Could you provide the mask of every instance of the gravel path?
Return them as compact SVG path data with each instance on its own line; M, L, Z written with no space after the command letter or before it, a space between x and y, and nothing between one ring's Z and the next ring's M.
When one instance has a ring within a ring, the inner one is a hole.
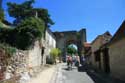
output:
M32 79L30 82L31 83L49 83L52 78L53 75L56 68L55 66L52 67L45 70L40 73L39 74L37 77L33 78Z

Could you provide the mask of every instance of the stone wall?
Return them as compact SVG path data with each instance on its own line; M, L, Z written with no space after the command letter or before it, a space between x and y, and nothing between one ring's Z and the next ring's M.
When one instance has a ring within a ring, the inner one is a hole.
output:
M9 58L5 50L4 49L0 49L0 77L1 79L0 80L7 79L9 79L15 76L15 75L18 76L19 76L20 73L26 70L26 62L27 56L25 56L24 52L20 52L18 49L17 52L12 55L11 54Z
M45 34L46 34L44 45L45 47L44 53L44 57L43 61L44 59L44 64L46 64L48 60L46 61L47 58L51 58L49 57L51 56L50 53L53 48L56 48L56 41L55 37L51 31L50 29L47 29Z
M46 34L45 38L41 38L41 41L35 41L34 46L35 47L28 49L30 50L24 50L26 51L16 49L16 53L15 53L8 58L5 57L5 51L0 49L0 80L6 79L7 80L15 78L21 76L18 80L22 77L25 77L22 75L28 74L29 76L33 76L33 75L41 70L41 65L42 67L45 63L46 65L46 56L50 54L51 49L56 47L56 41L54 37L54 36L50 30L46 30ZM8 61L6 64L5 61Z
M110 40L112 37L109 32L105 32L104 34L97 36L95 40L91 43L92 45L91 44L92 52L91 56L92 64L95 68L104 69L104 63L103 59L105 55L104 55L100 52L102 51L101 48L103 45L104 47L106 43L107 44ZM98 60L95 59L99 58L98 59Z
M83 50L84 50L83 43L84 42L86 42L86 29L82 29L79 31L66 31L58 32L54 32L54 34L56 38L57 43L57 47L61 49L62 53L62 57L64 60L65 62L66 53L67 55L67 46L71 44L75 44L78 48L78 52L80 56L81 55Z
M101 41L102 43L102 37L100 36L98 36L95 42L93 42L91 47L92 49L92 56L91 54L92 65L97 68L99 63L100 62L95 61L95 57L96 58L94 53L97 51L98 51L102 44Z
M34 45L34 48L33 48L29 50L27 50L27 52L26 57L28 54L27 62L29 67L33 69L35 73L36 72L37 72L41 65L42 64L41 61L42 60L41 56L42 52L41 54L42 50L42 48L40 46L40 42L38 41L36 41Z
M18 78L18 81L19 79L18 77L25 73L26 72L30 74L28 75L32 75L31 76L35 74L35 72L39 72L41 65L41 48L39 42L40 41L36 41L34 45L34 48L30 49L31 50L26 50L24 51L16 49L16 54L15 52L12 56L11 54L11 57L5 57L7 56L4 49L2 50L0 50L0 68L1 76L1 80L5 79L6 80L15 78Z
M4 56L2 61L0 58L0 69L1 67L0 71L3 71L1 72L0 73L3 74L3 78L1 79L0 80L6 80L4 81L8 80L9 82L9 78L10 79L16 78L14 79L15 81L17 77L17 80L19 80L19 77L22 72L26 72L27 71L28 72L27 60L28 56L25 56L26 53L25 52L20 50L16 50L16 54L15 52L12 56L11 54L11 57L7 57L7 53L6 55L5 50L0 50L0 56L1 58L3 54Z
M123 38L113 43L109 46L109 50L110 62L110 67L111 73L113 76L122 80L125 80L125 38Z
M100 56L101 68L102 69L100 70L105 71L104 68L104 55L102 51L100 54L101 58Z

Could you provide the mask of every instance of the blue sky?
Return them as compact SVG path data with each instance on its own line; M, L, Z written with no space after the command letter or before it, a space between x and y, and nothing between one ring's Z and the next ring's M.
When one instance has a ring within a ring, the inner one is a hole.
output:
M112 35L114 34L121 24L125 18L125 0L36 0L36 2L34 5L34 7L39 7L46 8L48 9L51 16L51 17L55 23L56 24L51 27L52 32L53 31L58 31L75 30L79 30L82 28L86 28L87 32L87 41L90 42L94 40L97 35L102 34L106 31L110 31ZM4 4L3 6L6 11L7 11L6 2L10 1L20 3L26 0L4 0ZM10 21L12 21L12 17L11 19L6 13L6 18Z

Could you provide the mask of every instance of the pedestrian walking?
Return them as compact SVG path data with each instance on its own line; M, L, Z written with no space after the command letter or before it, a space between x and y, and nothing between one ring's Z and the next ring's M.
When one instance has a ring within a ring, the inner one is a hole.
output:
M67 57L67 65L69 70L72 69L72 65L73 61L72 57L69 55Z
M76 60L76 55L73 55L72 58L73 66L75 66Z
M81 63L83 67L86 63L86 62L83 54L81 57Z
M75 66L79 67L80 63L80 58L77 54L76 57L76 61Z

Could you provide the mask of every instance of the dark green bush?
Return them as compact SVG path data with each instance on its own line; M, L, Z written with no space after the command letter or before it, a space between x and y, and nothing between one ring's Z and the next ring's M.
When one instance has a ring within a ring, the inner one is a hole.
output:
M46 63L49 64L54 64L54 58L51 56L47 56L46 59Z
M15 46L20 49L24 50L29 48L29 47L33 46L34 42L37 40L41 39L41 38L43 35L45 29L44 24L45 23L41 20L37 18L29 17L31 18L28 18L21 22L21 24L16 27L18 28L15 28L17 33L16 40L15 44L17 44Z
M0 21L4 20L4 13L3 9L0 8Z
M19 49L24 50L28 49L33 46L35 41L41 39L42 35L43 36L45 28L44 23L43 21L37 18L30 17L32 18L28 18L22 21L17 27L13 29L9 28L0 28L0 40L1 38L0 42L2 43L6 43Z
M9 56L9 57L15 53L16 53L16 48L10 46L6 44L0 44L0 49L2 49L7 53L5 54Z

